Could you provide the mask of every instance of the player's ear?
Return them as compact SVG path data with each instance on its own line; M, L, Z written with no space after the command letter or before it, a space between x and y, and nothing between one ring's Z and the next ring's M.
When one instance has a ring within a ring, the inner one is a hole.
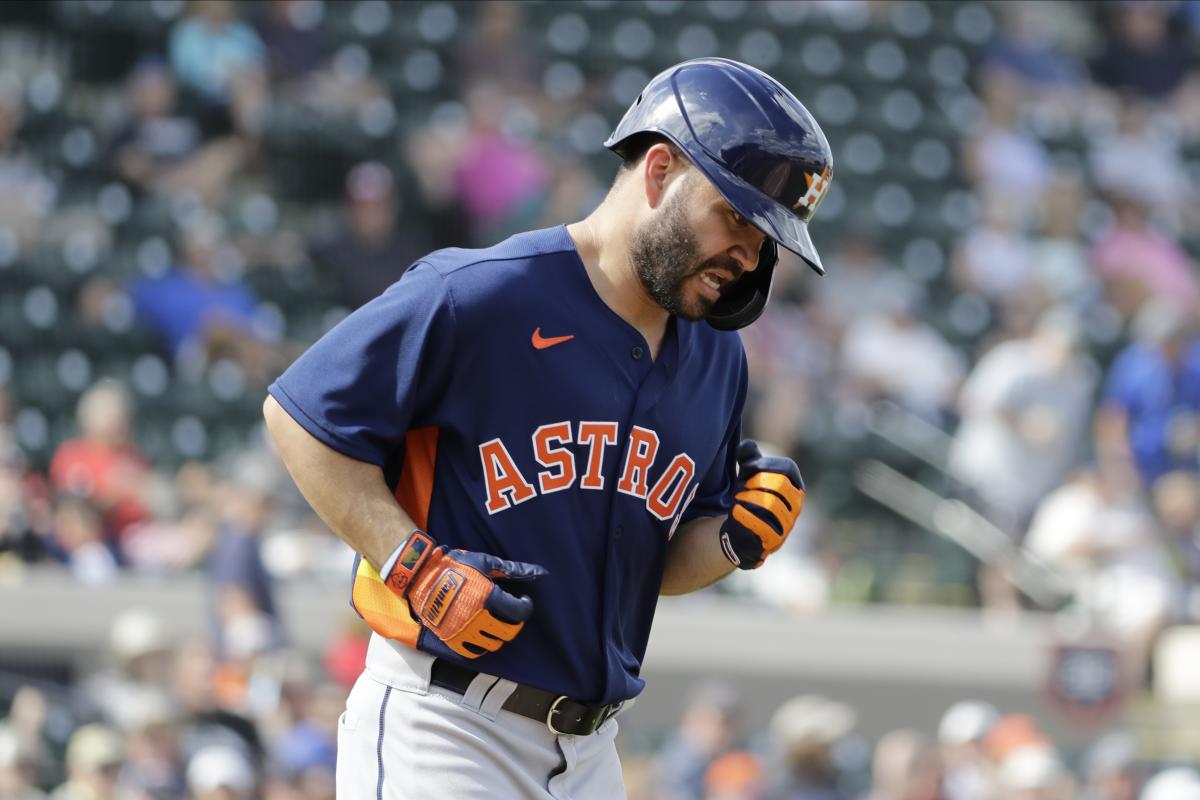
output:
M669 145L662 141L651 146L647 151L642 163L642 176L647 203L652 208L657 208L665 196L672 172L677 170L679 158Z

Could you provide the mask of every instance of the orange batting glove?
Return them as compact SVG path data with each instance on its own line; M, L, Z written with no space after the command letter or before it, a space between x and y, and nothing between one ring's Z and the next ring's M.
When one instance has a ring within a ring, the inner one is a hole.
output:
M767 556L778 550L784 543L803 507L805 495L805 485L795 462L788 458L763 456L754 440L744 439L737 448L738 474L732 511L720 530L720 542L725 556L739 569L753 569L761 566Z
M425 532L416 529L389 557L381 567L380 572L387 587L408 601L413 614L423 625L456 653L466 658L475 658L498 649L517 635L534 609L529 596L514 596L496 585L495 580L529 581L549 573L539 565L505 560L491 555L438 546Z

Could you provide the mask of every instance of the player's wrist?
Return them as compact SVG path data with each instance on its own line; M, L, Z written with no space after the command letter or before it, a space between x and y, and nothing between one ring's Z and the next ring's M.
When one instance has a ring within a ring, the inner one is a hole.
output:
M419 529L414 529L392 552L381 565L379 572L385 583L391 590L403 597L407 596L416 577L427 564L437 548L436 542L427 534Z

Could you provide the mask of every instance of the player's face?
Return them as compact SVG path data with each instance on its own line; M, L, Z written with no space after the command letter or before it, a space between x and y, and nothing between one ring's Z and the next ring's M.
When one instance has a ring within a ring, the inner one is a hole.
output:
M704 319L723 292L746 271L752 271L756 266L763 235L738 215L700 173L691 171L680 179L684 182L668 196L658 214L638 227L632 236L631 257L643 285L652 299L669 313L693 321Z

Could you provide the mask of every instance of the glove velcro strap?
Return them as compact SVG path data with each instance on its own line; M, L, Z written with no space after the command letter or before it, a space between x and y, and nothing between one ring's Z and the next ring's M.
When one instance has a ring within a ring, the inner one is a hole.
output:
M414 530L407 539L400 543L380 568L380 573L389 588L402 596L406 596L411 587L414 576L422 569L435 551L436 546L432 539L420 530Z

